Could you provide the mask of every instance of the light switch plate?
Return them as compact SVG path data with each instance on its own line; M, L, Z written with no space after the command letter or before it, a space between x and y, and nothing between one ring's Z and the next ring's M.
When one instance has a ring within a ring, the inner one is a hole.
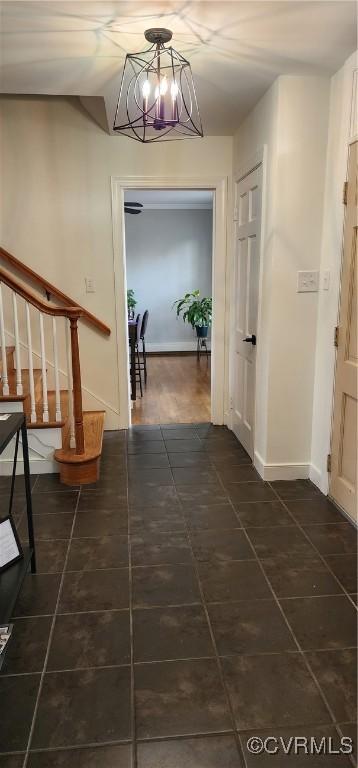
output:
M297 292L317 292L319 288L319 271L317 270L315 271L298 271L297 276Z
M87 293L94 293L95 291L95 282L93 278L85 278L86 292Z

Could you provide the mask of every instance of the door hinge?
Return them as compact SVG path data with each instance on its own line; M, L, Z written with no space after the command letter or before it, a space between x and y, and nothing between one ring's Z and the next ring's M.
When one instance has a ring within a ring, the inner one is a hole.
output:
M343 187L343 204L346 205L347 205L348 193L348 181L345 181Z
M336 326L334 330L334 345L337 349L338 348L339 342L339 326Z
M331 469L332 459L331 454L328 454L327 457L327 472L330 473L331 473Z

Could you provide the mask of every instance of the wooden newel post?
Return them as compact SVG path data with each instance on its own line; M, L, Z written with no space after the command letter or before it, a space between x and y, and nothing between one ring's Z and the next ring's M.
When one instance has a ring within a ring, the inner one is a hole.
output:
M76 454L84 454L84 432L83 421L82 398L81 376L79 352L78 331L78 316L70 318L71 346L73 385L73 400L74 422L75 437L76 449L75 447Z

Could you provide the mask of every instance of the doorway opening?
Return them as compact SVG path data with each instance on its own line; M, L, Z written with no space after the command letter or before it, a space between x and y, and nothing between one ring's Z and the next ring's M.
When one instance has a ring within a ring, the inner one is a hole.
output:
M213 191L202 189L139 189L124 190L125 258L129 348L129 387L131 398L130 420L133 425L168 424L207 422L211 421L211 334L213 285L212 268L213 236Z
M134 286L127 284L126 233L125 226L129 216L124 211L125 196L128 191L131 199L127 198L127 202L137 202L137 192L141 190L146 191L208 191L212 196L212 323L210 331L209 365L210 383L210 417L208 421L218 425L227 423L228 415L228 366L229 330L226 320L227 311L226 298L228 289L227 260L227 211L228 177L159 177L112 177L112 207L114 262L114 273L116 304L117 360L119 399L119 429L126 429L132 424L132 410L130 373L130 355L127 298L127 290ZM161 281L165 282L167 278L167 267L161 277ZM134 221L141 218L142 213L132 217ZM196 346L196 336L194 330L192 338ZM182 413L180 420L183 424L183 417Z
M131 397L129 373L129 349L128 326L125 227L124 199L126 191L130 191L135 203L137 190L207 190L213 193L212 288L212 298L213 314L211 330L211 373L211 393L210 397L211 413L210 421L214 424L223 424L228 422L228 411L229 389L228 383L229 345L229 330L226 298L229 288L230 276L227 272L227 249L228 245L227 232L228 177L156 176L141 176L117 177L111 178L112 194L113 249L114 261L114 280L116 303L117 365L119 405L118 429L127 429L131 424Z

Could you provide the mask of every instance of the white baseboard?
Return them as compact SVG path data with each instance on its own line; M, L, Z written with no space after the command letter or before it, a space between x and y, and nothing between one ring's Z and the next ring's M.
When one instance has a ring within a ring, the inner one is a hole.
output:
M37 458L30 457L30 474L33 475L49 473L59 473L59 464L55 461L41 458ZM13 459L0 459L0 476L8 476L12 475L13 467ZM23 459L18 458L16 475L23 475L24 473Z
M315 466L316 465L310 464L310 472L309 477L312 482L320 489L323 494L327 495L329 490L328 477L328 473L326 472L324 473Z
M265 463L259 453L255 451L254 461L254 465L262 479L266 481L308 479L310 476L310 471L311 467L310 463Z
M171 352L196 352L197 348L197 342L195 339L194 341L176 342L147 343L146 344L146 349L147 353L155 353L162 352L160 353ZM211 345L210 340L207 340L207 346L210 351Z

